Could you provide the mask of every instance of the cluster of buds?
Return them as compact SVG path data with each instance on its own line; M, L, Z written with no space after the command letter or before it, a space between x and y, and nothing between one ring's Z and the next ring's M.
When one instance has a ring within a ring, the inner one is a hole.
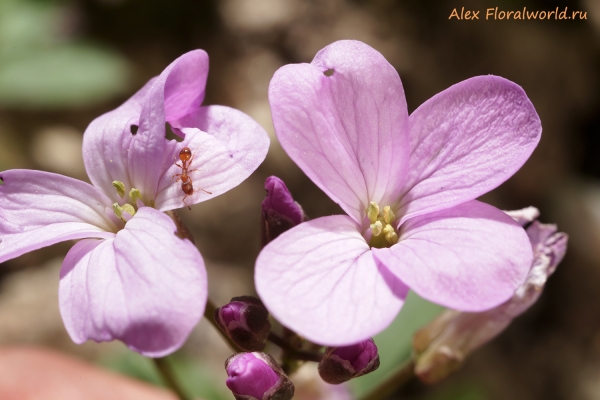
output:
M525 228L533 249L534 259L526 280L516 291L512 298L499 306L485 312L473 313L448 310L443 313L430 324L415 335L413 345L416 355L415 374L425 383L437 383L461 366L466 356L502 332L516 317L524 312L537 301L549 276L553 273L565 254L568 237L565 233L558 232L555 225L539 223L536 219L540 215L537 209L530 207L522 210L508 212L508 214Z

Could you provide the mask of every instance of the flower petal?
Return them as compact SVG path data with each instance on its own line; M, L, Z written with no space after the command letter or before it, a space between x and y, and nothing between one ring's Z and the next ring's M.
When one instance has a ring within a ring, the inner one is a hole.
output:
M84 182L64 176L46 172L30 170L8 170L0 173L0 209L0 263L19 256L27 252L67 240L91 237L113 237L117 227L105 212L105 208L110 205L110 200L94 187Z
M139 120L142 104L149 90L152 86L156 78L152 78L145 86L118 108L103 115L92 121L84 133L82 152L86 171L93 185L99 188L111 199L111 203L118 202L120 199L111 183L117 180L123 182L126 188L132 188L132 182L128 173L128 153L130 145L134 137L133 133L138 131Z
M196 192L184 201L190 205L211 199L235 187L249 177L263 161L266 156L269 145L268 135L260 125L240 111L225 106L209 106L200 108L197 112L177 122L177 126L191 126L191 128L180 128L186 136L184 140L173 147L172 154L176 156L183 147L188 147L195 153L190 167L195 171L190 174ZM181 173L181 169L175 166L171 157L171 164L164 172L159 183L156 200L156 207L163 211L184 207L182 200L185 195L181 188L181 183L174 182L173 176ZM211 193L203 192L201 188Z
M482 311L497 306L511 297L527 276L533 258L531 246L524 230L505 213L489 205L474 200L452 208L409 219L401 229L399 242L390 248L374 250L374 257L379 260L421 297L448 307L463 311Z
M350 345L366 339L380 332L390 324L401 308L408 291L407 287L374 259L355 222L347 216L329 216L303 223L282 234L263 249L256 262L255 279L257 291L269 311L283 324L316 343L331 346Z
M153 200L156 196L159 181L167 165L173 162L172 155L167 149L165 135L165 122L179 118L194 109L198 108L203 99L206 79L208 71L208 55L202 50L195 50L182 55L168 66L154 82L147 95L142 106L139 131L131 145L129 153L129 170L134 186L140 190L143 196L151 196Z
M114 201L120 201L111 183L116 180L123 182L128 190L133 187L140 189L146 203L154 199L159 178L168 164L173 162L171 153L166 150L165 123L178 118L198 108L204 97L206 79L208 71L208 55L202 50L195 50L185 54L174 61L157 77L151 80L129 100L118 108L95 119L86 130L84 135L83 152L86 169L93 184L101 189Z
M339 41L321 50L310 64L287 65L278 70L270 83L269 96L276 133L283 147L289 155L309 177L318 186L335 201L357 222L362 222L366 208L370 201L392 206L399 199L407 172L409 149L407 106L401 81L396 71L379 52L359 41Z
M207 284L204 263L199 252L189 240L176 237L174 224L169 217L149 207L142 207L113 240L84 240L79 242L70 250L63 264L59 289L59 303L65 325L73 341L80 344L89 339L97 341L122 340L133 350L150 357L159 357L171 353L180 347L203 314L207 297Z
M410 115L411 152L409 172L404 196L401 202L401 213L404 221L414 216L451 207L477 197L497 187L515 173L527 160L539 142L541 134L541 122L533 106L521 87L512 82L498 76L479 76L461 82L432 97Z

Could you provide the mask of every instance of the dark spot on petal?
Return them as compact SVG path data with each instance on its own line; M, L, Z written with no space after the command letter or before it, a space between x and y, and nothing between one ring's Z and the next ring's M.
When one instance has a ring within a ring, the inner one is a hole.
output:
M132 135L135 135L137 133L138 129L138 125L131 125L130 127L130 131Z
M234 157L233 153L230 153L229 157L230 155L230 158L234 158Z
M332 68L330 68L323 72L324 75L328 77L332 76L334 74L335 70Z

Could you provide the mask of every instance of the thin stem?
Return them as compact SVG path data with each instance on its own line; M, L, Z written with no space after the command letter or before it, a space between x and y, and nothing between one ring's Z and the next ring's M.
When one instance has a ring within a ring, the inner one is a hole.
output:
M217 324L214 318L216 307L212 301L208 298L204 314L204 316L213 326L232 350L236 353L239 352L244 351L234 343L221 329Z
M323 359L323 354L299 350L292 348L289 343L280 337L275 334L271 332L268 337L269 341L283 349L288 357L303 361L310 361L319 362Z
M154 363L158 370L164 382L169 388L173 390L179 399L180 400L193 400L192 397L187 396L184 391L176 380L174 372L167 358L163 357L164 358L153 358Z
M393 393L399 388L407 383L415 377L414 368L415 370L415 361L411 358L397 369L393 374L388 377L379 385L370 392L363 396L361 400L381 400L386 398Z

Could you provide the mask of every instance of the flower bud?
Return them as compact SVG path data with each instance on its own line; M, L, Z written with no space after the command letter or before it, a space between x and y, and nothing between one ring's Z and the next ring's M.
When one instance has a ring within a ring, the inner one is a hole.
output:
M269 176L265 182L265 188L267 191L267 196L263 201L262 206L261 229L261 237L262 245L264 246L284 232L306 220L302 207L298 203L294 201L284 182L280 179L274 176Z
M281 368L269 354L257 352L252 353L239 353L232 356L227 359L225 366L228 376L226 383L227 387L232 391L236 400L289 400L293 398L294 392L294 385L285 374Z
M257 351L261 350L265 347L266 341L271 329L268 312L260 300L251 296L232 297L231 302L222 307L215 310L214 319L219 326L241 349L249 351Z
M536 219L539 214L536 208L531 207L521 210L506 212L525 228L532 247L534 256L531 268L524 283L516 291L512 298L499 306L484 312L474 313L447 310L426 327L415 334L413 341L413 347L417 355L415 373L425 383L435 383L445 378L462 364L466 356L499 334L511 323L513 319L524 312L537 301L549 276L553 273L565 254L568 236L564 233L558 232L555 225L539 223Z
M324 381L331 384L339 384L349 380L369 373L377 369L380 363L377 348L372 338L354 345L339 347L330 347L326 348L325 354L318 366L319 374Z

